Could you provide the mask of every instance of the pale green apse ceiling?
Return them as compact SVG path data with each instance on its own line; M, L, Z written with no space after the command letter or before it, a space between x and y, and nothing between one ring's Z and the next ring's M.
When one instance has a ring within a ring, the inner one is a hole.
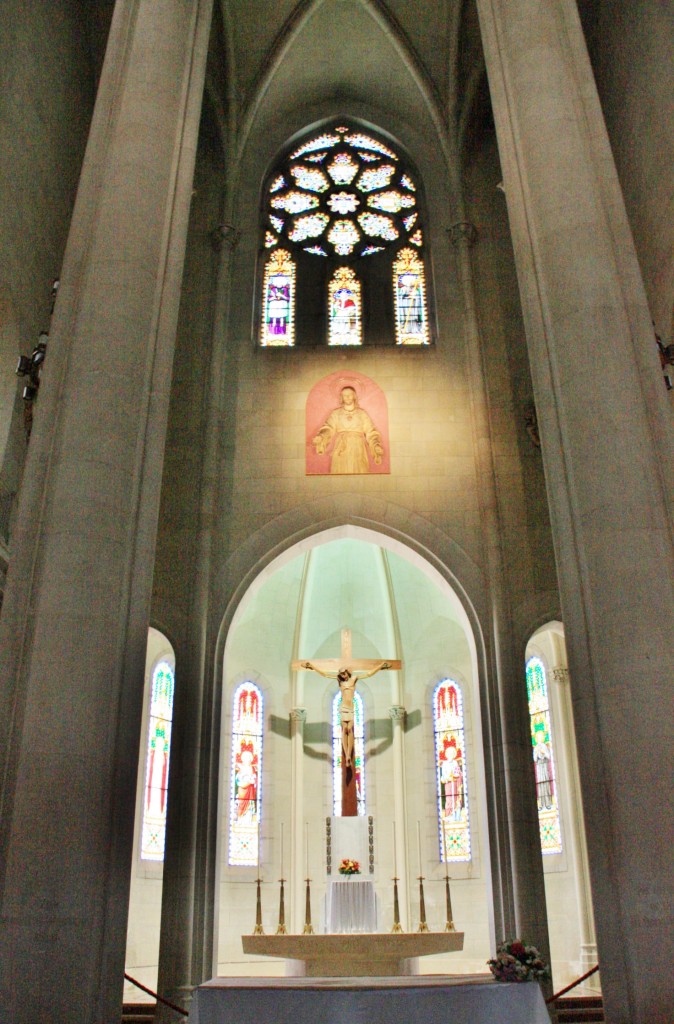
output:
M225 680L231 682L252 672L283 692L288 690L292 658L338 657L340 649L341 629L352 629L353 656L371 658L402 658L406 693L421 692L436 678L457 674L467 683L471 678L471 647L450 594L417 565L393 551L364 540L345 538L318 544L265 575L248 593L230 630L225 655Z

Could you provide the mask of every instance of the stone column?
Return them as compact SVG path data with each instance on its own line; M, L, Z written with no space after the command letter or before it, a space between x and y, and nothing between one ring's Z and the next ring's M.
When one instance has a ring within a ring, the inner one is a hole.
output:
M169 389L212 0L117 0L50 336L50 351L25 473L0 632L0 758L3 781L0 834L0 1018L18 1024L46 1020L99 1022L120 1019L134 807L143 690L142 683Z
M672 740L670 708L674 653L671 642L674 604L674 555L672 543L672 440L647 304L575 4L568 0L477 0L511 226L538 413L568 651L606 1019L613 1024L664 1024L671 1019L671 964L674 959L674 935L670 915L672 879L671 841L674 809L662 771Z
M392 723L393 793L393 819L396 823L396 845L395 856L398 868L399 882L398 886L401 921L403 930L407 930L410 920L410 898L408 882L409 874L407 860L407 821L405 783L404 730L406 714L404 706L397 704L389 707L389 713ZM384 848L389 838L381 834L381 828L377 838L380 848Z
M304 878L305 856L304 835L304 728L307 717L306 708L296 707L290 713L291 771L290 842L290 871L287 872L290 890L288 903L290 910L289 932L301 932L304 922L305 901Z
M489 834L495 938L497 943L515 935L528 939L549 959L549 944L543 870L541 852L523 659L515 646L504 559L498 495L483 350L476 307L471 249L479 241L476 229L469 221L459 221L450 228L450 241L455 245L464 306L464 325L470 374L474 440L479 492L485 571L487 576L490 621L484 625L487 654L486 678L482 683L482 712L489 823Z

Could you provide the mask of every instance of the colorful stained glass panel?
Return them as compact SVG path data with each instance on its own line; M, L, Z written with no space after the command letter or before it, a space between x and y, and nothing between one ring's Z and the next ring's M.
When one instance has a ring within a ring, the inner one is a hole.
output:
M259 862L259 835L261 816L263 713L263 696L259 688L251 682L244 682L237 687L233 697L232 718L231 777L229 828L229 864L236 866L256 866Z
M287 213L294 214L301 213L315 208L319 205L319 201L317 197L295 191L291 191L284 195L275 197L271 201L272 208L285 210Z
M368 197L368 206L372 208L384 211L390 213L398 213L401 209L411 207L415 205L415 198L392 190L375 194Z
M353 148L368 150L382 154L395 160L397 160L396 154L379 142L364 134L360 133L353 133L344 137L345 139Z
M336 252L340 255L349 255L353 250L354 245L360 240L360 234L351 220L338 220L333 224L328 233L327 238L333 245Z
M349 153L337 153L330 165L326 168L328 173L335 184L340 186L350 184L353 180L359 170L359 164Z
M440 861L446 863L471 861L471 840L468 801L463 704L461 690L458 684L447 678L436 686L433 696L433 710L435 745L437 799L440 847Z
M329 181L320 169L299 165L291 166L291 173L299 187L314 192L325 192L329 187Z
M315 213L297 218L292 229L288 234L289 239L295 242L301 242L308 238L313 238L321 235L329 221L329 217L323 213Z
M146 753L146 766L140 855L142 860L164 861L168 781L174 692L174 671L167 662L162 661L155 667L152 677L148 738Z
M528 660L526 667L526 678L535 775L541 849L544 855L562 853L562 839L554 761L550 712L545 669L541 658L533 657Z
M260 344L264 346L294 346L295 264L286 250L279 249L271 253L265 267L263 290L263 311Z
M399 233L391 218L380 214L368 213L362 213L357 218L360 225L365 232L369 235L382 238L389 241L397 239Z
M375 168L369 168L363 171L356 185L359 190L366 193L387 186L390 182L391 177L394 171L394 167L390 165L385 164Z
M329 336L328 341L330 346L357 346L362 344L361 303L361 286L354 271L346 267L341 267L335 273L329 284Z
M396 331L396 343L401 346L426 345L430 342L427 314L424 269L423 264L417 253L406 247L400 251L393 265L393 279Z
M332 212L338 214L343 215L355 212L361 201L353 194L345 192L339 192L331 195L328 200L328 205Z
M318 150L331 147L340 141L340 136L330 133L326 133L312 139L301 146L291 154L290 159L296 159L307 153L312 153Z

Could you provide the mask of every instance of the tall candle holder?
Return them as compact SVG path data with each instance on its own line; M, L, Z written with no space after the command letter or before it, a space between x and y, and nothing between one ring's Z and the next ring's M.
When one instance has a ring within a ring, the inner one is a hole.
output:
M400 921L399 907L398 886L397 884L399 879L396 875L393 879L394 883L394 923L391 932L397 934L402 933L403 931Z
M446 919L445 932L454 932L456 929L453 920L451 899L449 882L450 880L446 870L445 881L446 905Z
M261 935L265 934L262 924L261 892L261 879L258 874L256 881L257 892L256 893L256 922L252 934L257 935Z
M311 918L311 908L310 885L310 878L306 877L306 884L305 909L305 922L303 930L303 934L314 934Z
M276 931L276 935L283 935L287 934L285 922L284 893L284 885L285 879L281 877L280 881L279 916L278 925Z
M426 921L425 901L423 884L424 876L420 875L418 879L419 881L420 916L419 924L417 930L418 933L423 933L430 932Z

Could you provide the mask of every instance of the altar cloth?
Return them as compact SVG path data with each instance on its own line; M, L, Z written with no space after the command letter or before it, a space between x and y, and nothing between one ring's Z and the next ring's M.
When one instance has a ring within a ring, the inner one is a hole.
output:
M335 934L340 933L373 933L377 931L376 899L372 880L365 880L354 878L334 880L329 883L326 895L326 932Z
M499 984L491 980L462 982L460 977L428 976L414 978L356 979L278 978L214 978L194 991L188 1024L249 1024L253 1021L270 1021L275 1024L389 1024L400 1022L411 1024L550 1024L550 1019L538 984Z

